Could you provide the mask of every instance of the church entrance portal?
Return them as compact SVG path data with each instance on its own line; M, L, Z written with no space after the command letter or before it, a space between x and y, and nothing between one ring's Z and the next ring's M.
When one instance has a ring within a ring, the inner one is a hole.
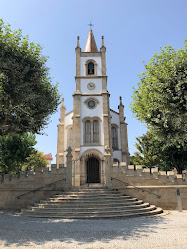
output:
M92 156L93 157L89 157L87 161L87 183L100 183L99 165L99 161L96 157Z

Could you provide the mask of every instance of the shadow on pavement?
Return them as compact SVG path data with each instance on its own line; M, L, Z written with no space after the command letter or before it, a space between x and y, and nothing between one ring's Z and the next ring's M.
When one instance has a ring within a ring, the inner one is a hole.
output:
M20 214L15 214L8 212L0 212L0 245L10 246L14 244L16 246L28 246L32 243L38 245L42 245L48 242L58 241L66 243L67 246L71 247L71 244L76 242L79 246L83 245L87 245L94 242L99 241L103 243L110 243L111 240L115 239L126 240L130 237L137 238L147 236L147 232L151 233L155 233L155 229L157 225L161 223L165 225L163 229L167 229L167 220L165 216L157 217L149 217L128 219L108 220L64 220L56 219L36 218L32 218L24 216Z

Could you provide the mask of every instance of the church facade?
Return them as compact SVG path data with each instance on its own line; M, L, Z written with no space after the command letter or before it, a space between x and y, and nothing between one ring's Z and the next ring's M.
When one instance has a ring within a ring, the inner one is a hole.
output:
M92 31L90 28L88 35L84 51L82 53L79 43L79 37L77 37L77 47L75 48L76 56L76 77L75 75L76 88L73 94L73 110L67 114L63 99L60 109L60 116L58 128L58 136L56 161L58 168L61 164L66 168L67 158L67 150L70 149L74 160L74 168L72 173L74 180L74 186L78 186L88 183L102 183L106 186L110 180L111 167L114 161L119 164L124 161L128 166L129 162L129 157L127 131L127 124L125 121L124 112L124 108L121 96L119 106L118 105L119 112L110 109L110 95L107 89L106 60L105 53L106 53L106 49L104 45L104 37L102 37L102 44L99 52Z

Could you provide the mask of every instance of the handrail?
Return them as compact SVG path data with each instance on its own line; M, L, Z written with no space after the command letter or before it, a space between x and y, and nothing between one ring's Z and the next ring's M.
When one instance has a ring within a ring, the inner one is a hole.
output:
M158 197L159 198L161 198L161 196L152 192L147 190L143 188L140 188L132 184L130 184L128 183L113 177L111 177L111 180L113 180L113 179L123 183L127 186L132 186L136 188L141 190L143 193L144 191L154 195Z
M31 190L23 194L17 196L16 198L19 199L20 197L24 197L23 196L33 192L35 192L42 189L43 188L50 186L57 183L58 182L59 182L64 180L66 183L66 178L62 178L64 179L61 179L57 181L51 183L43 186L39 188L37 188L33 190Z

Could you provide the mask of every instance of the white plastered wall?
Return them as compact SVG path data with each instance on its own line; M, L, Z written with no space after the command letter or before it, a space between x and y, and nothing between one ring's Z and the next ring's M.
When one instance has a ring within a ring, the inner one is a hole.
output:
M103 154L104 154L104 141L103 120L103 103L102 96L94 96L94 94L101 94L102 92L102 79L98 79L90 77L90 80L89 78L83 79L80 80L80 90L81 94L92 94L89 96L81 96L81 114L80 119L81 125L80 123L81 135L81 147L80 152L81 156L85 151L92 149L95 149L99 151ZM83 130L84 126L82 120L86 117L99 117L101 120L100 127L101 141L101 145L99 146L83 146ZM85 65L88 60L93 60L96 62L97 66L97 76L101 76L102 72L101 57L81 57L80 60L80 76L85 76L86 74L85 69ZM97 99L99 103L97 104L96 108L92 109L89 109L85 103L84 103L86 99L90 98L91 97ZM87 87L88 83L94 83L95 85L95 89L90 91Z
M94 60L97 64L97 76L101 76L102 75L101 64L101 57L81 57L80 60L80 71L81 75L79 76L84 76L86 75L85 70L85 65L87 60Z
M114 124L116 124L118 127L118 146L119 150L115 150L113 153L113 158L117 158L120 162L122 161L121 146L121 142L120 127L120 121L119 114L116 113L112 111L110 111L111 119L111 125Z
M87 78L85 79L81 79L80 82L80 90L81 94L98 94L102 93L102 79L97 79L93 78L89 79ZM93 90L89 90L87 87L88 83L94 83L95 85L95 89Z
M100 126L101 132L101 145L104 145L103 126L103 107L102 109L103 103L102 96L95 96L93 97L99 101L99 102L96 107L97 108L91 109L89 109L85 103L84 103L86 99L90 98L90 96L81 96L81 116L80 118L81 122L80 127L81 125L81 146L83 146L83 124L82 120L86 117L99 117L101 120Z

